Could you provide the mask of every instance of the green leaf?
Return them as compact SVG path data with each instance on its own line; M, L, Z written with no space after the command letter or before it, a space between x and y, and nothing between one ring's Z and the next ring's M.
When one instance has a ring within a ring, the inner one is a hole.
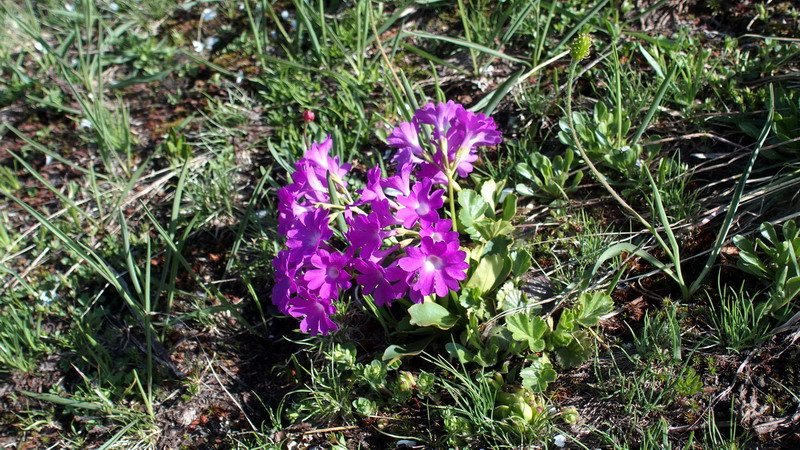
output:
M612 311L613 307L613 301L610 296L602 292L596 292L592 294L586 293L580 295L576 322L583 327L591 327L597 325L601 316Z
M791 301L796 296L800 295L800 276L796 276L791 278L786 281L785 286L785 293L787 301Z
M594 266L592 270L592 275L596 274L602 264L606 261L623 253L632 253L644 259L651 264L665 273L673 279L678 280L675 274L669 266L663 263L649 253L632 244L623 242L612 245L601 254Z
M515 169L520 176L529 180L533 180L537 178L532 171L531 167L526 163L520 163L515 166Z
M21 390L19 392L27 396L40 400L62 405L70 408L83 409L91 411L103 411L111 413L123 414L127 413L123 410L117 409L100 403L92 402L79 401L53 394L47 393L37 393Z
M531 365L520 372L523 386L528 389L534 392L541 392L545 391L548 385L556 380L557 373L553 368L552 364L546 356L542 356L534 359Z
M507 255L494 253L482 257L477 267L468 281L465 287L474 287L482 294L488 292L496 285L505 280L510 272L511 264L510 260Z
M107 88L114 90L119 89L133 85L138 84L143 84L155 82L160 81L169 75L174 69L170 69L163 71L151 75L141 76L136 76L127 78L115 83Z
M482 45L472 42L447 36L442 36L424 32L414 31L401 31L401 38L407 36L412 36L430 39L440 40L464 47L470 49L482 52L495 57L506 59L506 60L518 63L523 63L523 61L519 59Z
M520 277L526 273L531 266L532 262L532 257L528 251L523 249L512 252L510 256L512 261L512 272L515 277Z
M516 213L517 205L517 199L516 195L512 194L507 194L503 202L503 207L501 219L505 221L511 221L514 217Z
M474 190L464 189L458 195L458 200L460 208L458 215L460 221L463 228L472 227L475 222L482 218L488 207L488 205L482 197L480 197Z
M457 359L461 364L466 364L474 361L475 355L463 346L459 344L450 342L444 346L446 350L452 357Z
M400 345L391 345L387 347L383 354L382 359L389 365L405 356L414 356L419 354L439 335L435 334L411 343Z
M480 318L483 319L489 317L485 307L485 303L478 288L464 287L459 293L459 302L468 312L472 312Z
M572 309L565 309L560 316L559 321L556 327L548 336L548 341L550 349L562 346L567 346L573 338L573 333L576 327L575 320L575 311Z
M493 179L489 179L483 183L481 187L481 196L486 202L489 206L490 209L493 209L495 205L494 195L497 189L497 184Z
M479 350L479 351L475 356L474 362L475 362L483 367L489 367L495 365L497 362L497 357L499 350L499 346L496 341L490 340L487 346Z
M459 303L466 309L475 309L479 308L483 304L482 299L479 291L476 288L464 287L459 294Z
M524 196L534 196L535 192L528 186L524 184L520 183L519 183L515 186L515 190L520 194Z
M351 402L355 411L363 416L370 416L376 414L378 410L377 404L375 402L364 397L359 397Z
M503 220L496 221L496 220L486 219L473 223L473 227L484 241L489 241L500 236L508 236L513 231L513 227L510 222Z
M432 301L425 301L424 303L414 304L408 310L411 324L423 327L432 326L444 330L452 328L458 320L458 317L453 315L444 307Z
M502 286L496 295L497 304L497 308L502 311L508 311L517 310L527 305L527 298L524 292L517 288L512 281L508 281L502 285Z
M739 259L737 262L737 267L744 271L763 278L769 278L772 272L756 254L744 251L740 251L739 255Z
M566 368L574 367L584 362L591 356L592 348L588 335L585 333L575 333L572 337L568 345L556 348L554 352L557 360L560 365Z
M495 254L500 254L506 256L508 255L510 246L512 245L512 239L506 236L497 236L488 241L483 247L483 249L480 253L480 258L486 255Z
M642 54L647 61L655 71L658 78L663 79L665 76L663 71L660 65L650 53L641 45L639 45L639 49Z
M529 347L532 351L537 352L544 350L545 346L545 341L541 338L548 329L546 322L541 317L528 313L519 313L506 317L506 323L507 327L512 333L512 338L518 341L527 342Z
M379 360L373 360L370 364L363 367L362 375L363 379L367 381L373 389L378 390L386 383L387 365L383 362Z

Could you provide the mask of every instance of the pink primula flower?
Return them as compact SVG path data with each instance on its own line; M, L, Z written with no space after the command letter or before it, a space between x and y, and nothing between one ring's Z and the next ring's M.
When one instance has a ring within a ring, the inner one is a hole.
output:
M481 113L478 114L462 109L456 112L456 124L448 131L448 159L456 168L457 174L461 177L466 177L473 169L473 164L478 158L476 150L478 146L496 145L501 142L501 138L493 119Z
M332 305L330 300L321 298L316 296L308 295L309 298L304 298L300 296L292 298L289 303L288 312L292 317L298 318L302 317L300 324L300 331L315 335L320 334L326 335L330 332L338 329L337 324L330 319L330 316L336 313L336 307Z
M434 242L431 237L422 237L420 248L414 247L406 248L407 256L398 260L399 267L411 274L415 274L415 279L410 285L413 290L424 296L434 293L441 297L445 297L450 290L457 291L459 287L459 281L466 278L466 270L470 267L466 261L466 252L458 250L457 245L450 244L443 242Z
M380 167L375 167L372 169L368 170L366 187L361 192L359 201L356 203L360 205L378 200L386 199L386 196L381 185L382 180Z
M435 104L431 102L425 105L420 109L416 111L414 117L419 123L432 125L434 130L434 139L440 139L446 135L458 111L465 110L463 106L450 100L446 103L441 103Z
M304 153L304 158L298 161L298 163L309 161L313 163L316 168L322 169L322 177L325 178L325 171L329 171L341 179L347 174L351 167L351 164L340 164L338 157L330 157L329 155L333 142L329 134L322 143L312 143L311 148Z
M287 239L286 245L291 249L293 258L298 261L302 260L314 253L322 242L331 238L333 234L329 224L329 218L327 212L322 209L317 209L303 215L301 219L295 222L291 229L286 233Z
M410 163L407 163L400 166L397 175L381 180L381 184L387 194L394 196L401 195L409 195L410 191L410 178L414 165Z
M275 276L276 280L272 290L272 301L283 314L287 314L289 301L292 295L297 292L297 287L295 281L296 273L300 265L299 262L292 260L289 250L282 250L273 260L273 266L275 269Z
M293 180L293 188L297 191L296 198L303 196L313 202L328 202L328 192L326 174L327 172L316 167L314 163L306 159L298 161L295 165L295 171L291 176Z
M410 162L416 164L422 162L422 158L425 151L420 143L419 137L419 127L415 119L410 122L404 122L394 129L392 133L387 139L387 143L398 150L392 160L400 166Z
M394 223L383 223L380 214L373 212L366 216L362 215L357 215L348 221L349 228L347 236L352 247L359 250L359 255L363 258L370 258L375 251L381 247L383 240L392 235L393 231L387 230L383 230L383 228Z
M458 243L458 239L459 233L452 231L452 221L449 219L444 219L433 222L421 222L420 237L430 237L435 242L444 242L449 243L454 242Z
M335 298L339 298L339 289L349 289L351 284L350 280L351 276L347 271L351 261L350 256L335 251L331 252L321 248L310 259L310 263L314 268L306 272L303 277L307 284L309 291L316 293L321 297L326 299Z
M279 201L278 208L279 215L278 220L279 223L278 228L278 233L285 235L292 226L295 221L310 210L310 204L301 204L298 200L295 190L290 187L282 187L277 193Z
M440 189L431 193L432 184L431 180L426 179L415 184L410 193L405 197L398 197L397 200L404 208L400 209L396 214L397 219L402 221L404 227L410 228L415 224L417 220L422 219L430 222L438 220L438 215L437 210L443 206L444 202L443 196L444 190Z
M373 262L358 260L354 260L353 264L355 269L360 273L356 277L357 283L363 287L362 293L366 295L372 295L377 306L391 305L392 301L402 297L405 292L406 287L400 283L394 284L389 281L396 281L404 275L405 271L396 266L392 266L385 268Z

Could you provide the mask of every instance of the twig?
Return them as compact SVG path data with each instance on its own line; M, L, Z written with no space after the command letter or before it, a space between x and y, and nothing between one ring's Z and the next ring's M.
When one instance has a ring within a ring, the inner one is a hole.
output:
M217 382L223 390L233 402L239 409L242 414L245 418L252 429L257 432L258 428L255 426L246 413L241 405L231 393L227 389L221 381L216 372L211 361L200 343L200 347L203 351L204 355L203 355L206 360L211 371Z
M733 142L723 137L711 133L702 132L698 133L695 133L679 136L664 138L648 142L641 144L644 146L650 146L664 143L705 137L720 141L735 147L738 149L746 149L747 147Z
M341 431L345 431L360 428L357 426L340 426L338 427L334 427L319 429L312 430L304 432L303 431L303 435L315 434L320 433L327 433Z
M370 0L368 7L370 24L375 37L375 41L377 46L380 53L391 73L394 79L398 86L402 86L403 84L397 75L395 70L384 49L378 32L372 12L372 4Z

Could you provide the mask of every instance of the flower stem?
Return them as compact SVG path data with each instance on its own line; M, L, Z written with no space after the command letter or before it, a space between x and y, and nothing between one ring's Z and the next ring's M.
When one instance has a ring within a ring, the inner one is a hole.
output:
M452 228L454 232L458 232L457 225L457 220L455 207L454 190L455 179L448 172L448 192L449 196L450 210L452 222Z
M327 175L327 181L330 199L332 205L338 206L342 206L340 201L336 187L332 178L332 174L329 170L326 175ZM336 214L336 220L339 228L343 235L347 233L348 228L344 218L341 214Z
M443 172L446 174L448 182L448 192L452 225L453 232L458 232L457 225L457 219L455 207L454 189L454 185L456 182L454 178L455 168L451 168L448 159L448 148L446 139L441 139L440 144L440 150L442 154L443 166Z

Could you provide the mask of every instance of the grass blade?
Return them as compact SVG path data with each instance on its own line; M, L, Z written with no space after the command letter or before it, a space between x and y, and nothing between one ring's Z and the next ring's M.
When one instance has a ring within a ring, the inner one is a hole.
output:
M770 84L770 90L768 116L765 124L758 139L756 146L747 162L744 171L734 192L722 226L718 234L711 252L700 274L690 286L689 291L690 296L698 290L701 284L712 268L718 256L730 230L737 211L747 182L759 153L766 140L773 125L773 121L775 112L775 95L773 86Z
M669 72L662 82L654 100L645 117L633 138L631 145L635 145L640 139L646 129L649 125L663 98L670 83L676 72L678 65L674 63Z
M518 63L525 63L525 61L519 58L511 56L501 52L482 45L460 39L447 36L441 36L425 32L413 31L403 31L401 36L411 36L426 39L430 39L443 41L463 47L469 50L474 50L499 58Z

